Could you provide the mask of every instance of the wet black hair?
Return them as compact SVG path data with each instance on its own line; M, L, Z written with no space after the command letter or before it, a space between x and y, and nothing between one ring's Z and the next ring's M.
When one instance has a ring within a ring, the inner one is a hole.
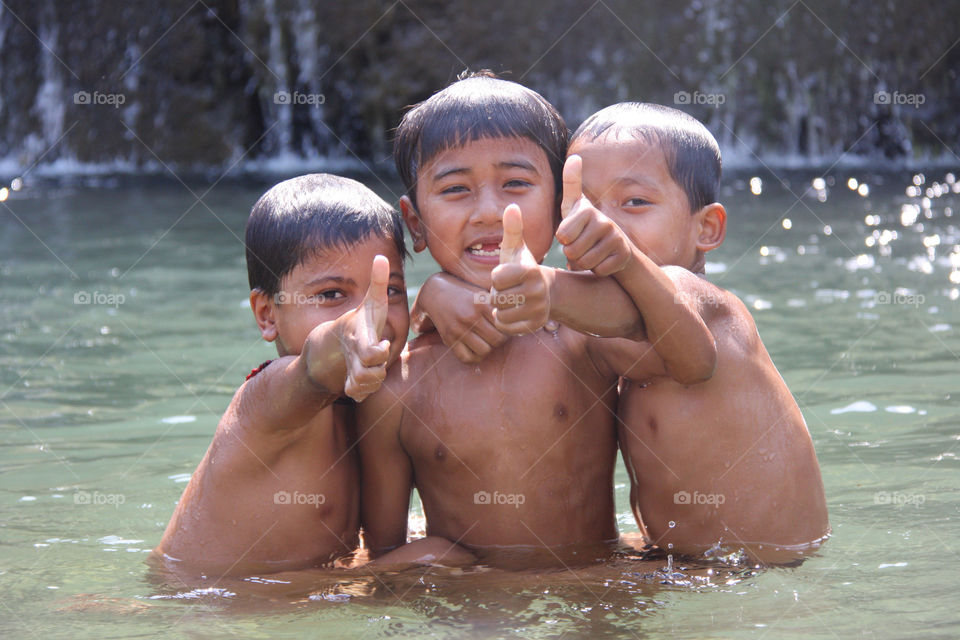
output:
M700 121L681 111L661 105L633 102L624 102L607 107L592 115L580 125L571 137L571 145L581 138L596 139L608 132L618 133L623 132L662 149L670 175L686 194L691 209L694 213L706 205L716 202L722 167L720 148L714 137Z
M280 182L263 194L253 207L246 225L245 240L248 279L251 290L258 289L273 297L279 292L281 279L304 261L329 248L346 249L374 234L394 242L401 259L407 257L401 217L397 211L364 185L351 179L328 174L308 174Z
M529 139L543 149L553 174L557 194L562 191L562 170L569 138L569 129L557 110L538 93L517 83L502 79L489 70L462 73L456 81L424 101L412 107L404 116L396 131L394 143L394 161L408 194L416 207L415 189L419 170L439 153L480 139L515 137Z

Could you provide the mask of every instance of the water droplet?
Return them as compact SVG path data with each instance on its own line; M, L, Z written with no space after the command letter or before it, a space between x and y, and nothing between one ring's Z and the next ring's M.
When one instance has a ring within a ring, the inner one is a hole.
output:
M669 521L668 523L668 527L670 528L674 528L676 525L675 521Z

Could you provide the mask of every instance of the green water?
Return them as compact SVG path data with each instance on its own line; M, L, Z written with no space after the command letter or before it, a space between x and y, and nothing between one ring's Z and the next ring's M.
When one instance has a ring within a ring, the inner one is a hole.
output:
M105 179L27 184L0 206L0 633L4 637L388 637L745 637L956 637L960 632L956 601L960 499L958 490L960 317L957 243L960 194L939 188L948 171L927 171L916 195L907 195L916 173L832 169L821 202L811 184L816 172L762 173L762 193L751 194L748 174L728 176L723 198L731 215L727 242L709 257L710 279L736 292L753 308L761 335L804 412L821 462L834 534L819 553L799 567L702 575L657 573L626 560L594 571L455 574L439 571L321 580L306 586L247 581L202 592L151 582L145 563L233 392L250 368L275 354L258 336L248 307L241 234L251 203L269 185L264 180L210 184ZM617 505L622 531L636 530L627 504L627 477L621 464L616 475ZM435 267L420 255L407 270L411 290ZM851 176L870 185L865 197L846 186ZM389 198L392 186L367 176L369 184ZM929 210L920 199L931 188Z

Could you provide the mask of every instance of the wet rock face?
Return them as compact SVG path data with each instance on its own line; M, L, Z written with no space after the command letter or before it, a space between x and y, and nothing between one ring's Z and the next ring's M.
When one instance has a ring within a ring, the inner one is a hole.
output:
M395 4L364 0L343 3L306 0L99 0L7 0L0 8L0 159L23 166L60 160L134 165L223 166L245 158L330 156L382 161L389 156L391 134L405 108L444 86L465 67L489 67L542 92L574 126L598 107L628 99L663 103L690 112L705 121L726 149L740 146L751 152L816 157L847 150L895 159L916 153L945 154L941 140L957 140L960 119L952 105L960 104L960 47L954 47L958 13L948 0L918 3L891 2L881 10L875 1L851 0L777 4L759 0L677 2L668 10L653 0L609 0L591 8L576 0L540 3L412 2Z

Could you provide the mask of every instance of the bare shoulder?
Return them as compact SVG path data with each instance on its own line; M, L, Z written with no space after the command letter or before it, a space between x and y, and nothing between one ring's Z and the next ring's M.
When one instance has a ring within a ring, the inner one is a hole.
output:
M678 266L663 266L663 271L671 278L678 290L677 296L686 300L697 302L704 320L709 324L711 319L720 320L727 320L736 319L749 322L750 326L753 326L752 316L746 306L736 295L709 281L701 274L697 274Z
M753 351L762 346L754 319L749 309L737 295L707 280L702 275L698 275L681 268L669 267L670 273L679 290L678 295L692 296L698 304L701 316L713 335L719 348L735 346L748 351Z

